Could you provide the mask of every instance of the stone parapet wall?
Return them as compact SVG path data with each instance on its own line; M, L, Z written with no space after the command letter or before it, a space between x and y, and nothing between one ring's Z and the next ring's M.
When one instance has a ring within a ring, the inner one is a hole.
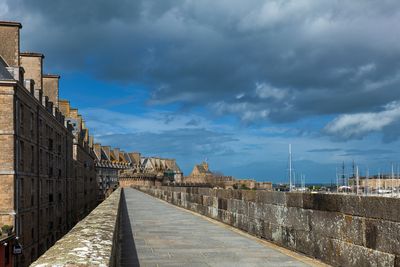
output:
M258 237L271 241L281 246L309 255L334 266L400 266L400 199L390 198L332 194L291 193L244 190L230 190L188 187L136 187L137 189L178 206L194 211L240 229Z
M121 204L123 196L123 191L119 188L113 193L95 209L84 219L80 222L68 233L35 262L31 266L41 267L48 266L118 266L119 260L119 228Z

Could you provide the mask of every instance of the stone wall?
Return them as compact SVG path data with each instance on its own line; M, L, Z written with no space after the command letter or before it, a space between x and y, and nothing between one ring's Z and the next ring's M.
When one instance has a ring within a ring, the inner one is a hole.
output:
M119 260L119 225L121 205L123 196L121 189L118 189L88 215L85 219L80 222L66 235L61 239L43 255L30 266L37 266L35 267L56 266L118 266Z
M347 195L296 193L273 192L245 190L231 190L200 188L170 187L137 187L137 189L181 207L194 211L240 229L258 237L271 241L281 246L309 255L334 266L400 266L400 199L377 197L367 197Z
M10 67L19 67L20 63L19 61L20 39L20 33L19 31L22 26L20 23L0 21L0 54L6 62Z

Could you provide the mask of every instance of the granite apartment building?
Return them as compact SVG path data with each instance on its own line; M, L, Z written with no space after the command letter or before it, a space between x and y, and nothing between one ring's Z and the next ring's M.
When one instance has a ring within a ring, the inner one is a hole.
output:
M140 167L140 153L137 152L129 153L122 151L118 148L113 148L113 149L109 146L103 146L97 142L94 146L94 150L96 157L95 161L96 171L96 176L99 187L98 188L98 201L100 202L110 195L115 188L118 187L119 183L120 176L122 171L128 169L133 169L138 170Z
M17 266L27 266L51 246L96 206L98 189L94 162L95 157L89 132L77 110L71 108L59 99L59 76L43 74L44 55L37 53L20 53L20 34L21 24L14 22L0 22L0 191L0 225L3 229L3 237L5 230L12 228L2 249L9 255L11 251L15 255L7 263L14 261Z

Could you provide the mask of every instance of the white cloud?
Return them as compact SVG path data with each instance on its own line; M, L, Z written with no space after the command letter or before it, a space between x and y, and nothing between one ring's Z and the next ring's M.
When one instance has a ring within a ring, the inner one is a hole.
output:
M256 83L256 87L255 92L258 97L262 99L275 99L280 100L284 98L287 94L287 90L275 88L265 83Z
M220 101L212 105L212 107L218 115L229 114L238 114L242 121L248 122L252 122L256 121L260 119L267 119L270 113L270 111L266 108L261 108L254 104L249 102L229 103L224 101Z
M376 132L381 131L386 127L398 122L400 119L400 102L392 102L384 107L384 110L377 112L371 112L352 114L347 114L341 115L328 124L324 129L328 133L339 137L344 139L361 138L372 132Z

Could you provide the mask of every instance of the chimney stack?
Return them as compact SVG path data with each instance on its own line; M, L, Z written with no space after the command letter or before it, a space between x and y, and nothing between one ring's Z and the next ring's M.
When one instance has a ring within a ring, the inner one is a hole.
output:
M35 84L35 89L40 90L42 90L43 86L43 63L44 55L40 53L23 52L25 53L20 53L20 62L22 67L24 68L25 72L24 78L26 79L30 79L34 80Z
M22 27L21 23L16 22L0 21L0 55L8 65L9 67L18 68L20 67L20 61L19 57L20 49L20 30Z
M43 93L44 95L49 97L50 101L53 102L53 103L55 107L59 107L59 82L60 76L58 75L50 74L47 74L43 75Z

